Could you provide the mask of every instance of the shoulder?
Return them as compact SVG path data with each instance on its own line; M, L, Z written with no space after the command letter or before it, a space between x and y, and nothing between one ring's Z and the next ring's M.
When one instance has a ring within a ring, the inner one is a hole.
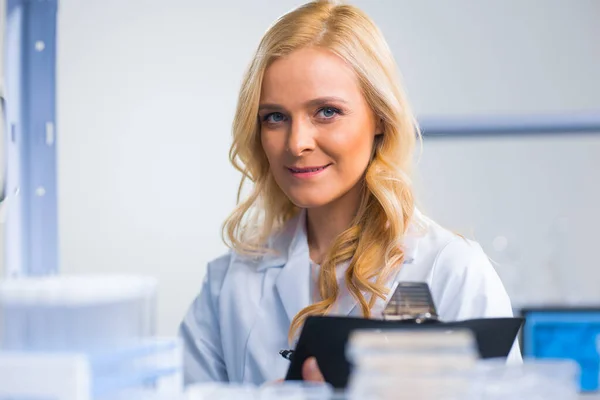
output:
M262 262L262 258L249 256L241 254L233 250L228 251L208 262L205 279L208 280L211 290L218 292L225 282L232 277L236 279L242 279L249 274L254 274L259 272Z
M406 237L407 247L407 251L410 258L414 257L423 266L427 265L430 268L434 268L442 261L463 262L472 258L484 256L483 250L479 244L447 229L437 223L419 212L416 212Z
M238 266L244 266L248 267L256 263L254 259L244 256L243 256L232 250L228 250L228 251L213 259L208 262L206 274L208 280L209 280L214 284L221 284L229 273Z
M432 284L435 285L450 281L463 281L468 278L482 281L488 279L499 280L490 260L487 256L479 243L461 236L442 227L431 220L428 220L428 232L424 240L423 245L426 251L430 252L430 256L432 260L431 266Z
M235 253L231 251L227 251L227 252L209 261L207 265L207 275L209 275L213 278L217 280L221 280L226 274L230 266L233 257Z
M485 261L489 262L481 246L477 242L468 239L443 227L428 217L418 212L409 230L408 239L414 241L413 245L408 247L414 247L413 251L416 258L422 263L428 264L435 274L446 272L460 273L459 269L463 269L472 264L472 260ZM443 271L448 268L451 271Z
M446 320L499 316L512 316L512 310L508 296L504 287L492 264L479 243L465 238L444 228L427 217L422 217L424 230L419 242L417 253L429 270L429 284L440 315L441 319Z
M232 273L254 273L261 272L268 268L283 266L287 261L289 251L291 246L297 245L303 238L302 231L305 214L301 211L280 226L274 229L262 246L263 250L263 254L252 255L244 254L233 249L208 263L208 273L214 273L215 276L223 278Z

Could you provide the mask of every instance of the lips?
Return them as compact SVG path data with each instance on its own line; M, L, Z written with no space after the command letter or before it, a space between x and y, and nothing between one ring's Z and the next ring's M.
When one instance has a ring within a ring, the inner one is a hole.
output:
M323 170L329 166L331 164L327 164L327 165L315 167L301 167L303 168L297 167L288 167L289 170L293 173L305 173L318 172Z

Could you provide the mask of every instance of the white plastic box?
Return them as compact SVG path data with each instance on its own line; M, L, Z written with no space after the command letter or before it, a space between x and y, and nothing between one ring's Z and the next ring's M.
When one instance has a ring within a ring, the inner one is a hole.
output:
M157 282L154 278L127 276L54 276L56 277L20 278L0 282L0 349L22 351L90 351L117 346L125 346L155 334L155 307Z
M99 353L53 352L32 352L0 351L0 399L31 400L169 400L177 400L182 394L182 378L181 345L179 339L153 339L142 341L135 346Z
M0 282L0 399L38 400L141 400L176 399L182 392L182 348L179 338L154 338L157 281L153 278L129 276L93 276L89 275L21 278Z

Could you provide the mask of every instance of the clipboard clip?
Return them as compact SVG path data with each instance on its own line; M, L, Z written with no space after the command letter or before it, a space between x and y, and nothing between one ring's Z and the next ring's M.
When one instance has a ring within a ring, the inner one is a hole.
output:
M383 319L389 321L412 322L419 324L434 322L439 322L438 316L428 284L424 282L399 282L383 312Z

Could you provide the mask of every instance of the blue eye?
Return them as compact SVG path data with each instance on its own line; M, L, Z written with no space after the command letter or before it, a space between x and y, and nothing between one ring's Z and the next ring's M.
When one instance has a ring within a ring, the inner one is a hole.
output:
M334 117L336 114L340 114L340 112L338 109L331 107L325 107L321 109L320 109L318 113L319 114L324 118L326 119L330 119Z
M284 121L285 117L282 113L276 112L268 114L267 115L263 117L263 121L270 123L278 123Z

